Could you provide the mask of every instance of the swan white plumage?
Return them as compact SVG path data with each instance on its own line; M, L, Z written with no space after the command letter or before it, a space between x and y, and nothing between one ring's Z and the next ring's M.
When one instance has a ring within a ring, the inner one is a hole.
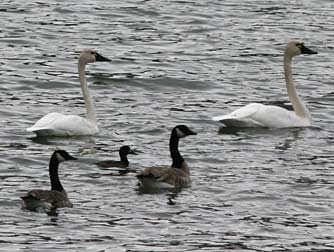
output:
M259 103L252 103L238 109L227 115L213 117L212 120L221 122L228 127L260 127L277 128L300 127L306 127L311 125L311 115L307 108L302 102L298 95L292 79L292 72L291 63L293 57L302 54L316 54L318 53L304 46L304 42L290 41L287 45L284 54L284 72L288 95L293 107L293 111L290 111L281 107L270 105L266 105Z
M81 117L76 115L65 115L61 113L55 112L50 113L43 117L39 120L31 127L26 129L29 132L34 132L38 136L63 136L86 135L93 135L98 133L98 129L95 111L94 110L93 103L87 84L85 76L85 66L89 63L93 63L97 61L110 61L109 59L104 57L98 53L94 50L86 49L81 52L78 62L78 69L80 82L86 108L86 118Z

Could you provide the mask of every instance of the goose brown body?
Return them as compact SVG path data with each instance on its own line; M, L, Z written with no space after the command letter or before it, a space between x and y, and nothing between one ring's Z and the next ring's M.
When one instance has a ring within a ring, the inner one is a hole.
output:
M49 165L49 173L51 185L51 190L45 190L37 189L31 190L21 197L23 201L23 208L30 210L35 210L38 208L54 208L71 207L73 206L69 199L67 194L62 185L59 179L58 173L58 169L59 163L69 160L77 160L65 151L61 150L57 150L52 154Z
M143 186L147 186L169 188L169 187L174 188L179 188L186 187L190 186L191 182L190 174L188 166L185 161L180 168L168 167L170 168L156 167L149 167L145 169L137 176L140 180Z
M190 186L191 182L190 173L189 168L186 162L181 155L178 149L179 139L191 135L195 135L197 134L184 125L180 125L173 128L171 135L169 144L171 157L173 162L170 168L166 168L162 167L148 167L143 170L137 177L139 180L139 187L165 188L179 188L186 187Z
M69 199L65 190L61 191L51 190L44 190L37 189L29 191L26 195L25 195L21 197L24 201L25 206L23 207L26 208L35 208L31 205L38 203L34 203L35 200L40 201L50 205L46 207L49 208L58 208L69 207L73 207L73 205Z

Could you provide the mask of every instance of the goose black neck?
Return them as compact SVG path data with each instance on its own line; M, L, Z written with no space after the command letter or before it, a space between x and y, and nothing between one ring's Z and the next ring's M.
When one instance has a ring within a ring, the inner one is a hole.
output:
M181 168L182 164L184 161L184 160L181 155L178 149L179 139L176 132L174 131L172 131L172 132L169 145L170 149L170 152L173 163L172 162L172 167L177 168Z
M127 158L127 154L120 154L120 158L121 162L127 165L129 164L129 162Z
M58 170L59 162L57 158L56 153L54 153L51 157L49 165L49 173L51 184L51 190L62 191L64 190L62 185L59 179L58 172Z

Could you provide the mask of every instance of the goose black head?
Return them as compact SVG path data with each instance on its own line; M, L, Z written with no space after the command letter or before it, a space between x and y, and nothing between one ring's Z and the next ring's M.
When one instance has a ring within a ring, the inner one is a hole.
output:
M287 46L286 48L286 52L287 52L292 56L294 56L302 54L317 54L317 52L312 50L305 46L303 42L297 41L290 41Z
M53 153L56 154L56 157L59 163L69 160L76 160L78 159L72 156L67 152L64 150L57 150Z
M93 63L98 61L99 62L107 61L111 61L111 60L103 56L94 50L92 49L86 49L82 51L80 55L79 60L80 61L87 63Z
M136 155L137 155L136 151L130 148L129 146L125 145L126 146L122 146L119 150L120 157L121 156L125 156L129 154Z
M173 131L176 133L179 138L181 138L191 135L197 135L197 133L191 130L185 125L179 125L175 127L174 127Z

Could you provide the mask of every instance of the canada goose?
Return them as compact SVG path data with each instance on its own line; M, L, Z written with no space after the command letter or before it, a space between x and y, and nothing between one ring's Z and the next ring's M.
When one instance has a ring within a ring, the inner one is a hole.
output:
M136 176L139 180L138 186L142 188L176 188L176 189L189 186L191 182L190 176L189 169L187 164L181 155L178 149L179 139L191 135L197 135L197 134L184 125L178 125L172 129L169 145L172 160L172 164L170 168L154 167L145 168L141 173Z
M43 190L37 189L29 191L23 196L21 198L23 201L23 208L30 210L37 210L40 208L44 209L53 208L72 207L72 204L68 198L67 194L62 185L59 179L58 173L58 169L59 163L69 160L76 160L76 159L63 150L56 150L52 155L49 164L49 173L51 185L51 190Z
M130 172L136 172L133 170L128 169L129 162L127 156L128 154L137 155L137 151L130 148L129 146L125 145L120 148L119 151L120 160L106 160L95 163L97 165L104 168L116 167L119 168L124 168L126 169L118 170L118 174L123 175Z
M298 95L292 79L292 72L291 63L293 57L302 54L316 54L318 53L304 46L304 42L292 41L287 44L284 53L284 72L288 95L293 107L293 112L280 107L271 105L266 105L259 103L251 103L234 111L227 115L213 117L212 120L222 122L225 126L240 127L263 127L276 128L299 127L306 127L311 125L311 115L307 108L302 102Z
M85 76L85 68L86 64L91 63L98 61L111 61L96 52L96 51L90 49L86 49L81 52L78 62L78 69L80 82L86 108L86 118L81 117L76 115L66 115L56 112L50 113L43 117L39 120L31 127L26 129L29 132L34 132L38 136L64 136L87 135L93 135L98 133L98 129L95 111L94 110L93 103L87 84Z

